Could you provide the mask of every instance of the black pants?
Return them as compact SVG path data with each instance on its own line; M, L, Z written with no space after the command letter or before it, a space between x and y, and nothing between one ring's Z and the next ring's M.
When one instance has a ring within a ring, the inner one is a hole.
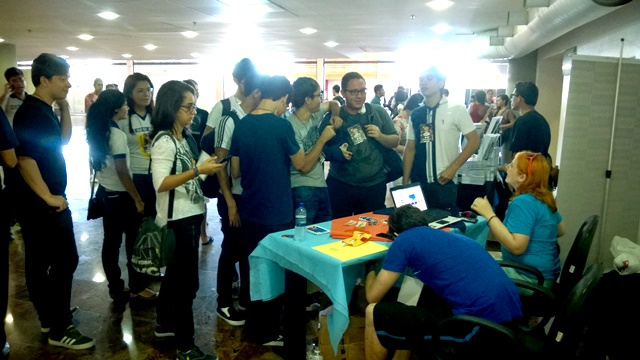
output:
M280 297L273 300L265 301L252 301L248 304L244 331L249 341L260 344L274 339L278 335L283 307L282 299ZM244 254L247 259L262 239L271 233L292 228L290 222L284 224L272 225L258 224L243 220L242 228L244 244L243 243ZM250 289L250 282L243 279L243 285ZM251 279L248 276L246 280Z
M25 206L21 206L17 211L17 217L22 229L22 235L25 246L25 270L27 289L43 326L51 326L50 336L58 338L71 323L70 302L73 275L78 265L78 254L74 235L71 211L67 209L61 212L57 212L53 209L47 209Z
M168 222L168 227L174 231L176 242L175 256L173 261L167 266L161 286L156 308L157 312L157 323L164 327L173 328L176 336L177 346L180 351L187 351L195 347L194 336L193 301L199 288L199 278L198 267L200 238L200 227L204 216L202 214Z
M153 185L152 176L149 174L133 174L133 181L136 188L141 198L145 205L144 214L145 217L156 217L156 193L155 189Z
M249 272L248 257L244 255L243 248L243 236L241 227L233 227L229 225L228 207L224 197L220 194L217 202L218 212L221 218L221 230L224 236L221 246L221 251L218 264L217 283L218 301L218 307L222 308L232 306L233 302L232 295L232 288L233 278L235 274L235 264L240 262L240 277L241 281L240 294L240 305L246 307L250 300L248 284L249 284L248 276ZM236 204L240 204L241 195L233 195L235 200Z
M133 269L131 261L134 245L142 219L142 214L138 213L133 199L128 192L114 192L106 191L102 186L99 187L97 195L105 209L103 218L104 238L102 252L102 262L109 288L111 294L119 294L124 288L124 282L121 278L121 271L118 264L119 260L119 251L122 241L123 233L125 236L125 245L129 283L129 287L132 293L137 293L142 291L145 287L140 274Z
M5 192L6 190L0 189L0 272L0 315L4 319L0 325L0 346L4 346L6 339L6 334L4 326L8 304L9 265L9 242L11 241L10 228L10 223L13 215L9 208L10 204Z
M332 218L335 219L377 210L385 208L386 186L385 182L365 187L363 186L355 186L347 184L329 175L327 181L331 204Z

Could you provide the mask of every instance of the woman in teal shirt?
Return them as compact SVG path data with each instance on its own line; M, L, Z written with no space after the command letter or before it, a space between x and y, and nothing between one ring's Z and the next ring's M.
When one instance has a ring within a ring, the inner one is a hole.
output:
M556 239L565 233L561 215L557 210L554 196L548 189L548 181L550 170L550 165L546 158L539 153L519 152L511 163L506 166L507 175L505 180L514 190L514 195L509 205L503 223L497 217L486 198L476 198L471 208L486 219L495 239L500 242L503 259L532 266L541 271L545 279L544 286L549 288L556 280L560 272L559 250ZM511 268L503 268L510 277L534 282L537 280L528 274L518 272Z

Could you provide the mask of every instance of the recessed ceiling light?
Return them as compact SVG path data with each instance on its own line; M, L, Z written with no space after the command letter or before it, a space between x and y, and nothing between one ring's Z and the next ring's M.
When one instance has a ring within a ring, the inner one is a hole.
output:
M132 54L125 53L125 54L120 55L125 58L131 58L132 56Z
M64 59L68 59L70 57L67 55L58 55L59 57Z
M327 41L329 42L325 42L324 45L328 47L334 47L340 44L336 43L338 42L332 41Z
M432 30L439 34L443 34L450 30L451 30L452 27L446 24L439 24L434 26L433 25Z
M157 48L157 46L152 44L146 44L148 45L144 45L143 47L148 50L153 50Z
M180 33L182 34L182 35L188 38L194 38L199 35L199 33L194 31L185 31Z
M71 46L70 46L65 49L72 51L77 51L79 48Z
M113 20L119 17L119 15L115 13L109 11L103 12L102 12L97 15L108 20Z
M317 30L312 28L302 28L304 29L299 29L299 31L307 35L312 34L317 32Z
M82 34L77 37L83 40L88 40L86 41L93 39L94 37L88 34Z
M446 0L435 0L428 2L426 5L436 11L440 11L444 10L448 8L454 4L452 1Z
M195 57L193 58L198 58L202 56L200 53L194 52L189 54L191 55L189 56Z

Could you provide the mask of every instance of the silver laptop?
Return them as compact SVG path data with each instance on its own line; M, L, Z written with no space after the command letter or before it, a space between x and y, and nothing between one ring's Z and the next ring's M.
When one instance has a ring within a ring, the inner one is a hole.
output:
M447 226L462 219L451 216L450 212L442 209L428 208L420 183L413 183L407 185L397 186L390 189L390 192L396 209L397 208L405 205L411 205L421 210L427 219L430 227L435 229Z

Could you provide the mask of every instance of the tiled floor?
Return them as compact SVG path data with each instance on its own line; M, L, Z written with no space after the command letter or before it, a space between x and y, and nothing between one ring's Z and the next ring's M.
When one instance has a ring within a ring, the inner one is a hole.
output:
M103 230L101 220L86 221L86 205L89 192L88 148L84 140L84 128L75 125L71 142L65 149L69 182L67 188L67 193L73 215L75 232L80 261L74 277L72 297L72 305L77 305L79 309L75 316L80 331L96 339L96 346L90 350L74 351L47 345L47 336L40 334L40 325L34 307L30 301L24 278L24 246L18 230L10 246L10 279L8 319L6 329L11 347L11 359L175 359L175 343L170 340L158 340L153 333L156 317L154 304L131 302L123 309L115 309L109 296L101 261ZM209 233L215 240L213 245L202 247L200 251L200 287L193 305L196 329L196 344L205 351L218 353L220 359L282 359L268 348L244 342L241 328L235 328L216 318L216 273L222 235L214 201L208 204ZM120 251L122 275L126 280L124 246ZM155 280L150 286L157 290L160 284Z

